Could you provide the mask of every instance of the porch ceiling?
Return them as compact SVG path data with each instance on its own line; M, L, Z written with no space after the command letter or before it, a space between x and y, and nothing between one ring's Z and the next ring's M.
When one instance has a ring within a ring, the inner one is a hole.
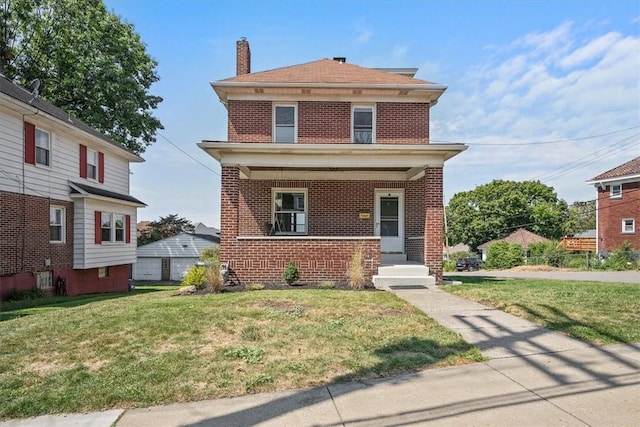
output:
M411 180L419 178L425 166L442 167L445 161L468 148L463 144L289 144L267 143L235 143L216 141L204 141L197 145L223 165L240 166L241 178L265 179L375 179Z

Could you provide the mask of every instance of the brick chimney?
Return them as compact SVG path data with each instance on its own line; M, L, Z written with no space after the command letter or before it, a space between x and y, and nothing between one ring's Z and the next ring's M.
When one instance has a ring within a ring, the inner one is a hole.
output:
M243 37L237 41L237 58L236 75L238 76L250 73L251 69L250 63L251 57L249 43L245 37Z

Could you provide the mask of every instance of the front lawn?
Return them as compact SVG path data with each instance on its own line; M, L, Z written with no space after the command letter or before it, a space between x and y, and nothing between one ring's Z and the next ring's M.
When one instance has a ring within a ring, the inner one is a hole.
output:
M462 285L442 285L441 289L458 296L484 304L524 318L537 324L562 332L579 339L599 345L640 342L640 286L631 284L525 279L488 279L480 277L461 277L451 276L447 278L463 281Z
M251 393L302 388L335 382L395 375L428 368L462 364L483 360L479 351L402 300L387 292L316 290L265 291L182 297L174 296L177 291L139 288L134 293L66 299L52 299L45 304L27 303L1 306L3 317L0 326L0 419L56 413L91 411L113 408L127 408L235 396Z

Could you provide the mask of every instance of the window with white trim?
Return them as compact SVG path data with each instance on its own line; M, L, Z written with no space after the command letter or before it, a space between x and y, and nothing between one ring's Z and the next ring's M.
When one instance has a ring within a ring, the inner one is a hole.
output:
M352 142L359 144L370 144L375 142L375 110L373 106L353 106L352 111Z
M627 219L622 219L622 233L627 234L631 234L635 233L635 220L630 218L625 218Z
M101 217L101 242L109 242L124 243L126 238L126 215L120 214L102 212Z
M50 209L50 242L57 243L64 243L65 239L65 208L52 206Z
M50 134L36 127L35 132L35 160L36 164L47 166L51 166L51 141Z
M274 136L273 140L277 143L295 143L297 140L297 110L296 105L274 105L273 118L274 116L274 128L273 132Z
M97 179L98 163L98 152L88 149L87 150L87 178Z
M621 198L622 196L622 185L620 184L616 185L611 185L610 188L610 198Z
M110 213L104 213L103 211L101 220L102 222L101 226L102 234L102 239L101 237L102 242L108 242L112 241L112 230L113 228L112 223L112 219L113 215Z
M307 233L307 189L273 189L273 231L277 234L298 234L303 235Z
M125 240L125 216L121 214L115 214L114 217L115 242L124 242Z

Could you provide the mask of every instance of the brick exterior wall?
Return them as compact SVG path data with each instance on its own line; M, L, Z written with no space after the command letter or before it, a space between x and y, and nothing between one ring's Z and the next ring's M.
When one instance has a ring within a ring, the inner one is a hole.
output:
M298 143L351 143L351 102L309 101L302 101L298 104ZM429 144L429 103L376 103L376 143L391 144ZM247 101L229 100L227 104L228 116L228 141L262 143L272 142L273 122L273 103L269 101Z
M4 276L22 273L41 271L49 269L73 268L73 223L74 217L73 202L53 200L46 198L0 191L0 217L2 224L0 231L0 276ZM65 208L65 243L49 243L49 236L50 206L60 206ZM45 266L45 259L51 259L50 267Z
M227 104L228 116L228 141L233 142L241 142L264 143L272 142L272 102L268 101L241 101L229 100Z
M635 250L640 250L640 182L622 184L622 197L614 199L610 198L610 187L608 186L604 189L598 188L598 250L610 252L620 248L625 241L629 242L634 246ZM622 219L635 219L635 233L630 234L626 233L622 233Z
M430 269L430 274L434 276L438 285L442 282L442 253L444 237L444 217L443 194L443 172L442 168L432 167L425 167L425 177L427 184L425 187L425 211L424 220L425 224L424 247L424 264Z
M254 282L266 284L278 284L283 283L283 272L289 260L294 260L300 274L299 284L310 284L328 280L338 283L347 283L347 265L358 245L362 245L364 252L366 281L370 283L380 264L380 243L378 239L369 239L363 240L355 239L349 240L339 239L307 240L296 238L281 238L261 239L242 238L235 242L234 249L235 256L229 262L229 267L233 269L242 283L246 284Z
M429 144L429 104L423 103L390 103L378 103L376 107L376 143L389 144Z

